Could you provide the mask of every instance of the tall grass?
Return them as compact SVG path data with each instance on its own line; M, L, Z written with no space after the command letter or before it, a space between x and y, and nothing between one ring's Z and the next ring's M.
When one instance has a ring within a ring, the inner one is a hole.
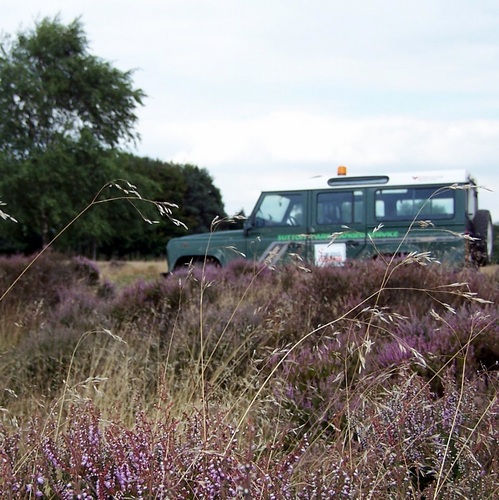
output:
M44 252L24 274L32 259L0 258L0 276L1 310L0 375L0 491L3 498L472 498L496 498L498 491L498 373L499 351L498 274L485 275L473 269L453 270L416 254L397 260L352 263L344 268L305 268L301 265L275 269L240 259L225 269L189 268L168 277L116 286L100 278L96 264L84 259L64 259L52 252Z

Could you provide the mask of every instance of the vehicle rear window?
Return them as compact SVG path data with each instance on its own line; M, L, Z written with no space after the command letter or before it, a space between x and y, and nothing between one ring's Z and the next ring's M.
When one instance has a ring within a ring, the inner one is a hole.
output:
M424 219L449 219L454 217L455 211L455 195L454 191L448 190L437 192L437 188L400 188L398 189L380 189L375 192L375 211L376 219L380 221Z

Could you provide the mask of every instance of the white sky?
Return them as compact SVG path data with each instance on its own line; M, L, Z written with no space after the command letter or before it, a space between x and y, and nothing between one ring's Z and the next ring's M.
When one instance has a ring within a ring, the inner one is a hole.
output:
M348 165L350 175L360 174L464 168L474 174L479 183L495 192L482 192L481 207L491 210L495 222L499 219L499 0L158 0L21 0L3 0L0 6L0 30L7 34L33 27L36 20L58 14L65 24L80 16L90 43L90 51L122 70L136 69L133 82L148 94L137 128L143 138L133 153L166 161L189 162L208 169L222 194L227 212L231 214L242 208L249 213L261 190L292 178L297 179L322 174L335 174L338 165Z

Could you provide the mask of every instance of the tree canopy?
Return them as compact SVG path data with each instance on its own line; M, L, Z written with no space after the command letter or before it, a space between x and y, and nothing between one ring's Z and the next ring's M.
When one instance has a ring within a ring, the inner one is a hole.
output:
M187 230L181 226L177 226L164 219L154 225L144 224L134 211L132 206L120 204L107 204L98 208L103 219L110 221L113 229L106 233L107 239L101 241L99 246L101 253L108 257L130 255L140 255L153 256L164 255L167 241L171 238L192 233L209 231L213 218L226 216L220 192L207 170L190 164L184 165L165 162L123 153L117 159L123 176L139 188L142 194L155 201L167 201L178 205L173 215L187 226ZM154 206L145 206L140 209L149 220L158 219Z
M70 221L90 203L102 186L115 179L124 179L138 186L141 194L153 201L167 201L180 206L175 217L188 226L190 231L207 231L214 216L224 217L224 209L220 193L208 172L193 165L177 165L135 156L123 151L124 144L140 139L134 129L137 119L135 111L145 96L142 90L134 88L131 71L122 72L89 52L88 40L78 19L66 26L56 19L43 19L31 30L18 33L16 37L6 36L0 41L0 200L6 203L19 223L3 225L0 237L0 252L32 252L45 245ZM171 236L187 234L185 229L168 222L152 226L144 223L130 203L108 203L95 206L57 241L58 249L95 255L97 251L107 256L142 255L157 255L163 253L167 241ZM158 219L152 204L141 208L146 219Z
M0 44L0 151L6 158L19 159L31 158L34 153L44 152L63 143L93 139L93 147L114 148L121 142L137 138L133 128L137 120L135 108L142 103L144 92L133 87L131 71L124 72L112 67L110 63L89 53L88 42L79 19L65 26L56 18L52 20L45 17L33 30L19 33L16 38L6 36Z
M17 37L5 36L0 43L0 193L17 212L21 231L28 237L39 238L41 245L46 244L54 231L73 216L91 197L105 180L111 180L119 174L113 159L122 144L138 138L133 128L137 120L135 108L143 103L144 92L133 87L131 72L124 72L112 67L109 63L89 53L88 42L79 19L66 26L56 18L52 20L47 18L36 24L35 29L18 33ZM94 229L98 231L100 226L96 224Z

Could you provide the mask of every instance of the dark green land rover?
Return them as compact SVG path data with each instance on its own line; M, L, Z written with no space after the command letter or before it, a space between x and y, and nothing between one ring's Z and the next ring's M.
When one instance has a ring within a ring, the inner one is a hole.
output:
M440 261L460 265L467 263L482 266L492 261L493 227L489 211L478 209L477 183L464 171L436 171L418 174L379 175L356 177L346 175L346 167L339 167L337 177L309 179L313 185L293 189L263 192L241 230L232 230L192 235L173 239L167 245L168 270L173 271L190 264L205 263L222 266L242 256L255 261L276 264L297 256L313 266L342 265L350 259L370 259L382 256L405 256L413 253L430 252L431 257Z

